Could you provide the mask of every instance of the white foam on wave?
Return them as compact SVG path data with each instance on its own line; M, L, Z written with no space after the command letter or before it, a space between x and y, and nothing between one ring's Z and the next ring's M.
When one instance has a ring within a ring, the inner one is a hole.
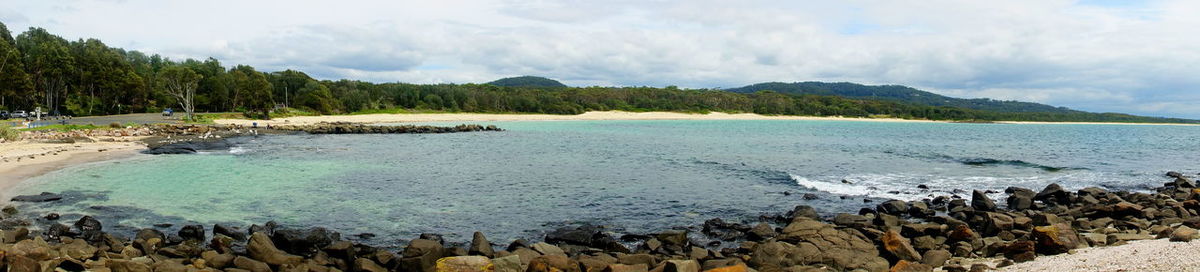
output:
M235 146L231 148L230 148L228 152L232 154L242 154L247 152L250 150L240 146Z
M842 183L839 181L835 183L831 182L817 181L811 180L807 178L791 174L788 175L799 185L810 189L837 194L848 195L869 195L865 187L861 187L850 184Z

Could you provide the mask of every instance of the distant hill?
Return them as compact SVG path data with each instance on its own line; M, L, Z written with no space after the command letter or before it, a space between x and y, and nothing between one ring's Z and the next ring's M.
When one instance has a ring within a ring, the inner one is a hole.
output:
M491 85L507 87L550 87L554 88L561 87L568 87L568 86L558 81L544 77L532 76L521 76L517 77L509 77L486 83Z
M957 107L989 111L1004 112L1036 112L1059 113L1077 113L1081 112L1063 107L1057 107L1043 104L1027 102L994 100L985 98L967 99L949 97L900 85L879 85L875 86L852 83L802 82L791 83L769 82L756 84L738 88L727 89L728 91L740 93L752 93L765 90L769 90L781 93L794 94L831 95L852 98L882 100L923 105Z

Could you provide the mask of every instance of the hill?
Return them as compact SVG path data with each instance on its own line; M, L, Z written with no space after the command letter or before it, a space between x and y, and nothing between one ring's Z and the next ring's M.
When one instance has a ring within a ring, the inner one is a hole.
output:
M555 88L564 87L568 87L567 85L555 80L543 77L533 76L521 76L517 77L510 77L497 80L487 83L487 84L504 87L550 87Z
M968 99L949 97L901 85L866 85L843 82L836 83L818 82L799 82L791 83L770 82L755 84L738 88L727 89L728 91L740 93L751 93L766 90L790 94L832 95L850 98L881 100L932 106L956 107L988 111L1005 112L1079 113L1081 112L1063 107L1058 107L1036 103L1016 101L1006 101L984 98Z

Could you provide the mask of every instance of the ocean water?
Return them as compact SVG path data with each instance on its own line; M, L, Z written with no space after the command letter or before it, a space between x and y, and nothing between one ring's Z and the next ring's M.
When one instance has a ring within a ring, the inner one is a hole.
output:
M875 205L862 200L883 198L912 199L951 194L969 197L972 189L1003 191L1008 185L1038 189L1055 182L1071 190L1091 186L1123 190L1142 190L1163 184L1165 171L1199 172L1196 153L1200 148L1200 126L954 124L783 120L779 121L581 121L489 122L509 131L447 134L355 135L298 135L239 138L235 149L192 155L147 155L68 168L23 183L14 193L61 192L68 199L52 203L20 204L20 210L36 214L55 212L70 220L84 214L96 215L111 229L127 231L160 223L175 223L167 232L183 223L248 225L273 220L294 227L324 226L348 236L364 232L377 235L363 242L391 247L425 232L442 233L451 241L466 242L474 230L484 231L494 242L505 243L516 238L539 240L545 230L584 223L608 226L615 233L649 233L680 226L692 226L713 217L750 222L765 214L783 213L800 204L813 206L823 213L850 212ZM803 194L814 194L819 198L805 201Z

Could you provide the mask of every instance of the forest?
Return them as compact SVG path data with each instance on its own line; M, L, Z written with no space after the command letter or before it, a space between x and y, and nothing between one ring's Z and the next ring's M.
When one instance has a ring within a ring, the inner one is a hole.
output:
M96 39L68 40L40 28L32 28L15 36L0 22L0 110L31 110L38 106L44 111L76 116L155 112L168 108L181 112L243 112L249 117L266 118L280 106L321 114L348 114L395 109L412 109L453 112L578 114L589 111L621 110L625 111L736 112L783 115L882 117L939 120L985 121L1009 120L1018 121L1158 122L1195 123L1200 121L1184 119L1147 117L1113 113L1093 113L1077 111L1009 112L983 110L952 106L923 105L901 101L850 98L833 95L783 93L767 90L739 93L716 89L682 89L674 87L566 87L535 78L525 77L488 84L435 84L375 83L353 80L317 80L300 71L260 71L248 65L227 65L214 58L173 60L158 55L111 47Z

